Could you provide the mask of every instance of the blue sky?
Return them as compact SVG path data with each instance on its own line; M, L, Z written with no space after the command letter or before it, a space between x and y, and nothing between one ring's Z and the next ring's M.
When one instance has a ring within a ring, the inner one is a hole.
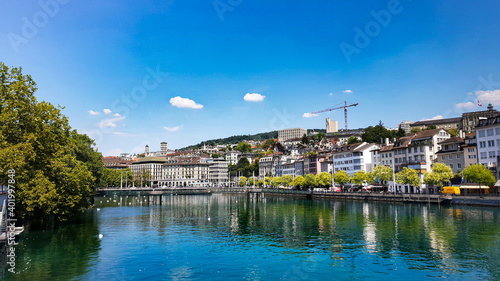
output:
M38 99L66 107L62 112L68 116L72 127L95 138L103 155L116 155L122 152L139 153L148 143L152 150L158 150L161 141L166 141L173 150L204 140L242 134L251 134L286 128L324 128L326 116L335 119L343 126L343 114L341 110L308 118L304 114L339 105L345 101L360 104L348 110L350 129L376 125L380 119L387 127L396 127L402 121L459 116L463 112L486 109L476 103L500 105L500 20L497 15L500 5L499 1L315 1L311 3L300 1L215 0L199 1L110 1L42 0L28 3L20 1L3 1L0 10L0 60L10 66L20 66L39 84Z

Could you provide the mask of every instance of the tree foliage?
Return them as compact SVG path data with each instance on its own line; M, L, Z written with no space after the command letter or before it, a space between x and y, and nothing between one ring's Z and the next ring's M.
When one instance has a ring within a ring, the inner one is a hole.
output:
M62 114L60 109L44 101L38 102L35 96L37 85L29 75L23 75L20 68L9 68L0 62L0 182L8 184L8 170L15 170L16 206L16 215L30 222L34 222L48 226L55 222L66 221L76 213L91 206L90 199L101 179L104 170L101 155L92 150L93 141L85 135L80 135L70 127L67 117Z
M250 144L244 142L240 142L234 149L243 153L248 153L252 151L252 148Z
M379 143L386 138L392 139L395 138L399 138L405 136L405 131L400 128L399 130L395 131L386 129L383 125L381 121L380 121L378 125L374 126L370 126L365 129L365 133L362 134L362 141L370 143Z
M393 172L392 168L385 166L379 165L375 167L373 171L368 174L368 181L371 183L375 183L377 180L378 177L379 183L386 183L391 180L392 180L393 176Z
M432 169L431 173L427 172L424 174L424 183L429 185L433 185L438 187L442 187L444 182L449 182L452 177L453 177L453 173L450 167L442 163L435 163L432 168Z
M495 184L495 178L490 170L485 166L481 164L473 164L464 169L463 174L464 179L467 180L472 181L470 182L481 184L479 185L491 186Z
M402 184L408 184L417 187L421 186L420 185L420 178L418 177L418 173L417 171L413 169L409 169L405 166L402 171L398 172L396 175L396 182Z
M326 172L322 172L316 176L318 185L323 188L327 188L331 186L332 182L332 176L330 173Z
M305 182L305 187L312 188L316 188L318 185L318 183L315 175L311 174L307 174L304 176Z
M334 180L336 184L341 184L339 185L343 186L348 182L349 182L351 177L350 176L348 173L342 170L341 170L334 173Z
M363 170L354 173L353 178L352 176L350 180L353 184L360 185L362 184L369 179L368 174Z
M304 177L299 175L300 176L296 176L293 182L293 185L297 188L301 189L305 187L305 179Z
M241 176L239 180L239 186L243 186L247 185L247 178L243 176Z

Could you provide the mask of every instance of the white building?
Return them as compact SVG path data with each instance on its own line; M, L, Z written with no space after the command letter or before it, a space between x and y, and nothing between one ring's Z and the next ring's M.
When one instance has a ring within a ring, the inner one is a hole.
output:
M238 163L239 159L239 156L242 154L238 151L230 151L226 153L226 159L230 164L235 165Z
M206 186L209 182L209 165L205 159L198 157L174 157L167 160L162 166L162 178L159 183L160 186L167 187L189 187Z
M278 142L282 143L283 142L289 139L300 138L305 134L307 135L307 129L299 128L295 128L291 129L288 129L278 130Z
M136 161L132 162L129 166L133 174L134 178L138 180L142 180L144 186L149 186L149 187L158 185L158 181L162 179L162 166L167 160L163 157L144 157L139 159Z
M224 160L223 158L218 158L220 159L213 159L206 161L210 164L209 169L209 179L213 186L229 186L229 172L228 168L229 164L229 161Z
M499 178L497 166L499 165L500 153L500 116L486 119L480 119L477 127L476 125L476 137L478 158L478 162L484 165L493 171L496 177Z
M346 145L339 147L333 152L334 162L334 168L335 172L342 170L346 171L349 175L353 176L357 172L362 170L366 172L370 172L373 170L372 163L372 152L378 148L378 145L364 142L350 145Z

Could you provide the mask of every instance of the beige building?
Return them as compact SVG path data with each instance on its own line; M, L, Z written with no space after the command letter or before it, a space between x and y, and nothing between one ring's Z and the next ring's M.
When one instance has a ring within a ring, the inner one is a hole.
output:
M410 128L413 129L425 130L427 128L431 126L435 126L437 130L438 129L443 129L447 130L454 129L460 129L460 126L462 121L462 117L458 117L454 118L448 118L442 119L428 120L415 122L411 124L410 123Z
M338 132L338 121L336 120L331 120L330 118L326 118L326 133L334 133Z
M292 129L288 129L278 130L278 141L281 143L289 139L300 138L305 134L307 135L307 129L299 128L294 128Z
M470 133L472 134L467 134L465 137L465 144L463 145L464 153L464 168L474 164L478 164L478 160L477 145L475 137L475 133Z
M135 179L143 181L143 185L149 187L158 185L158 181L162 179L162 166L167 160L163 157L144 157L132 162L129 166Z
M436 153L437 157L436 162L445 164L451 168L453 173L455 174L461 171L465 168L464 150L463 146L465 143L463 138L457 137L453 137L439 143L441 146L441 150Z
M461 129L465 132L471 132L475 130L475 127L479 125L480 121L486 119L498 116L500 113L499 111L493 109L493 105L489 104L486 111L481 111L464 113L462 114Z

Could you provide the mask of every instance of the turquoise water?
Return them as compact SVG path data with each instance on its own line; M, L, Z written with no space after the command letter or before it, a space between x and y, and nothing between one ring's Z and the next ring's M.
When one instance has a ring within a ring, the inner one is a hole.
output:
M210 196L165 196L150 203L147 197L128 197L96 198L96 208L85 213L75 224L53 231L25 231L16 248L16 274L4 273L5 280L287 280L385 280L389 278L403 278L407 280L500 280L500 210L496 208L463 207L420 204L394 204L348 201L330 201L269 197L246 197L242 195L214 194Z

